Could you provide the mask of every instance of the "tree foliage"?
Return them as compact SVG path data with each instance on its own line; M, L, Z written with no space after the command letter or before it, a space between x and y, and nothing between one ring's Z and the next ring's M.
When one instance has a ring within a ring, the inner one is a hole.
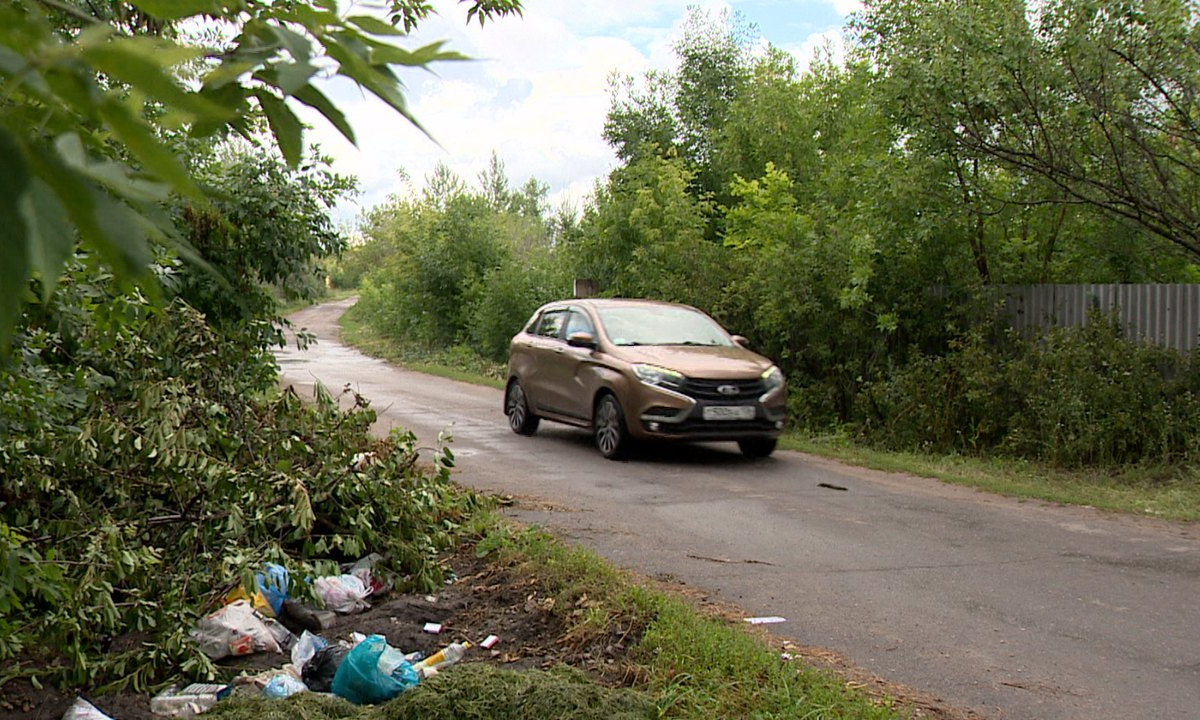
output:
M988 158L1015 172L1044 180L1040 196L1030 198L1030 202L1082 203L1126 220L1176 245L1194 260L1200 259L1200 197L1195 180L1200 169L1200 130L1196 122L1200 92L1200 12L1189 0L1057 0L1032 6L1021 0L940 0L936 2L869 2L857 26L865 47L902 103L900 120L916 134L941 138L941 145L965 158Z
M989 287L1008 284L1200 281L1195 242L1198 60L1196 4L1179 0L1055 0L1033 3L1017 0L868 1L850 27L852 46L844 62L818 55L805 69L778 48L757 48L739 18L692 11L675 49L676 67L613 80L605 136L621 162L600 182L578 222L547 254L561 270L599 283L603 293L682 301L709 311L778 362L789 376L792 422L819 433L833 427L894 447L1009 453L1070 464L1194 458L1198 447L1185 439L1195 405L1196 362L1132 346L1095 328L1017 341L988 330L996 319ZM500 358L506 337L484 340L481 328L491 326L515 289L541 287L542 265L528 260L509 265L504 231L462 255L436 232L405 221L411 232L393 248L398 263L368 277L363 298L401 334L433 343L468 343ZM424 201L438 213L462 212L449 200L467 193L461 180L435 174ZM512 192L494 162L481 178L492 230ZM1161 423L1161 433L1133 432L1122 446L1131 415L1116 405L1130 405ZM427 311L452 327L440 338L417 327ZM504 325L513 332L539 294L530 292ZM1070 402L1038 396L1052 386ZM1107 365L1081 361L1090 353L1106 356ZM469 246L485 235L460 233ZM1020 371L1039 381L1015 381Z
M333 1L275 3L252 0L145 0L81 4L19 0L0 6L0 78L5 86L5 102L0 107L0 166L4 168L1 208L11 220L0 233L0 250L7 259L0 268L0 347L6 347L30 275L40 278L43 299L49 295L77 236L123 278L148 280L153 245L163 241L189 251L161 206L171 192L201 204L207 201L198 181L173 150L169 136L211 139L233 134L252 136L257 120L263 117L284 159L293 167L299 165L304 145L297 105L312 107L353 143L355 134L347 118L312 81L330 73L349 78L412 122L395 68L463 58L437 43L409 50L390 42L403 32L372 16L339 13ZM229 41L196 42L161 30L201 20L227 30ZM479 18L519 11L519 3L478 0L467 13ZM400 15L423 4L395 0Z
M465 345L492 361L505 358L509 341L537 306L566 292L570 288L559 259L552 226L543 219L545 186L533 178L514 191L502 163L494 154L488 168L479 176L480 190L473 191L445 165L438 165L427 179L419 198L395 199L369 213L363 229L367 242L353 249L341 262L342 266L360 265L359 258L376 258L373 268L363 270L359 312L378 330L411 346L429 349Z
M0 368L0 685L19 675L81 688L131 683L140 689L178 671L200 680L215 670L187 636L196 619L270 560L292 570L294 595L311 592L303 579L328 572L339 562L377 551L405 585L431 589L443 581L437 555L475 502L447 482L448 449L418 466L414 436L398 431L383 441L369 436L374 414L357 395L346 413L323 388L314 407L275 389L278 371L270 348L284 339L268 284L301 296L311 291L315 264L345 247L328 216L329 207L354 184L331 173L317 152L305 155L297 105L311 106L353 141L346 117L312 83L319 75L346 75L410 119L395 68L460 58L437 43L410 51L390 42L404 33L375 17L339 13L334 2L260 2L256 0L21 0L0 5L0 169L8 220L0 234L0 335L7 364ZM477 0L468 8L468 20L520 11L514 0ZM220 28L199 41L182 30L199 22ZM398 13L422 4L395 0Z

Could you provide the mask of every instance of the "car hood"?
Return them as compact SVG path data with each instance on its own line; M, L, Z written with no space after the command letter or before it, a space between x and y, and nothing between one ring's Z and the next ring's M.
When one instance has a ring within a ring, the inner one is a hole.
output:
M770 360L742 347L696 346L636 346L614 348L614 354L631 363L646 363L656 365L682 373L686 376L701 379L746 379L757 378L773 364Z

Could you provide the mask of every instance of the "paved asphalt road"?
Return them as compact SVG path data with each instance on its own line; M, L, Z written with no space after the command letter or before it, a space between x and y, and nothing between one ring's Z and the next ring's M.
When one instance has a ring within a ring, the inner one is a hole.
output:
M427 445L447 426L452 426L461 484L537 500L519 503L519 518L551 528L622 565L652 576L672 577L741 606L750 615L781 615L788 620L770 630L795 642L838 650L869 671L993 718L1106 720L1200 718L1200 527L1006 499L925 479L860 470L797 453L779 452L766 461L745 461L732 445L678 446L642 453L626 463L602 460L584 431L545 423L534 438L515 436L501 413L501 392L400 370L338 344L336 320L350 300L303 310L292 319L316 333L321 341L307 351L280 353L284 382L305 393L316 378L335 391L347 383L372 400L385 426L411 427Z

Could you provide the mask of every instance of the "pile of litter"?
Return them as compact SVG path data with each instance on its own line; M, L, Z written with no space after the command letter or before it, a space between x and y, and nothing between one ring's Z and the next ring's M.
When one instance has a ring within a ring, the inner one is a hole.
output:
M557 718L656 717L657 713L640 711L652 704L643 694L610 688L629 682L624 656L641 631L621 625L608 634L565 640L566 627L534 577L482 560L469 545L445 561L454 580L436 593L385 594L387 588L374 589L364 597L372 607L352 614L332 613L289 599L280 605L282 618L292 625L296 613L315 623L295 634L286 657L269 651L226 657L216 663L246 679L216 686L233 689L202 718L245 720L318 720L416 717L407 707L441 708L436 717L481 717L475 711L491 713L490 720L531 717ZM394 649L431 656L453 641L471 641L461 662L438 675L427 677L392 701L377 705L355 705L333 694L307 691L282 699L267 697L263 684L281 672L306 630L334 644L354 644L355 634L383 636ZM35 689L22 680L0 689L0 720L59 720L75 698L53 688ZM91 716L87 720L153 720L149 695L126 689L118 694L89 697L108 714ZM261 607L267 598L256 598L261 590L236 598ZM121 638L124 643L136 642L136 638ZM568 665L587 672L571 672ZM264 622L270 613L259 612ZM183 686L197 678L183 679Z
M191 683L172 686L152 697L149 708L155 716L188 718L206 713L233 696L251 696L279 700L303 693L326 693L359 706L387 702L462 659L471 642L452 642L426 659L420 651L406 653L388 643L384 635L356 633L332 642L317 632L333 626L338 614L357 614L370 608L368 597L389 591L393 581L375 576L373 570L382 558L372 554L349 567L340 575L317 578L312 585L324 608L316 608L290 597L291 583L287 569L270 563L254 576L254 586L248 590L240 587L228 595L224 606L198 621L190 636L212 661L261 653L289 654L291 662L253 675L242 674L231 683ZM78 698L62 717L66 720L114 720L83 698ZM440 623L425 623L424 632L441 633ZM491 636L483 643L489 647L499 639Z

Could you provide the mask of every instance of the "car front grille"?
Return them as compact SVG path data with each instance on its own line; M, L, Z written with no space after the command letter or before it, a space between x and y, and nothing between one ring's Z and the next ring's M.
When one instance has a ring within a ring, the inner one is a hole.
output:
M762 379L720 380L715 380L688 378L684 383L681 389L682 393L699 400L707 400L728 402L755 399L766 393L766 385Z

